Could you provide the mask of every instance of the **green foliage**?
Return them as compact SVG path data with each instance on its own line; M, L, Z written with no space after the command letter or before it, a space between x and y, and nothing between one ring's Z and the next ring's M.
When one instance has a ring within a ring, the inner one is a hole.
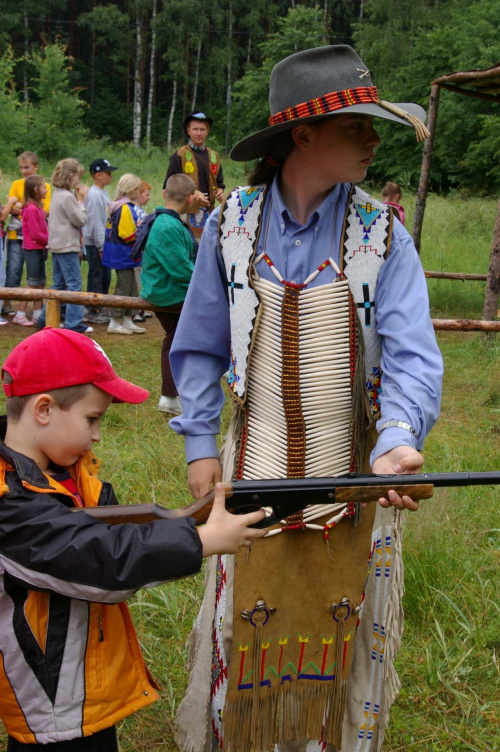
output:
M26 118L18 99L13 80L14 59L12 49L9 47L0 58L0 164L11 161L17 151L23 146L26 132Z
M500 40L498 34L498 9L495 0L446 0L437 4L430 0L388 6L380 0L368 0L365 7L366 17L355 29L356 46L365 56L383 98L397 102L414 101L426 107L431 82L436 78L454 71L490 67L500 60ZM500 136L500 115L498 105L441 90L430 182L431 188L438 191L461 190L481 195L498 193L500 186L500 174L497 168ZM384 135L383 145L379 150L369 177L381 182L390 177L396 180L402 174L409 185L416 187L420 170L420 149L415 150L411 136L392 126L378 128ZM390 34L391 44L386 43Z
M326 44L323 12L317 7L309 7L298 5L294 8L290 8L286 16L278 21L278 31L267 36L266 41L259 45L263 60L262 64L258 69L250 65L246 74L234 86L232 117L235 124L232 132L234 142L248 134L266 127L268 123L269 111L268 98L270 74L274 65L282 59L296 52Z
M87 137L87 132L82 123L84 104L80 99L77 91L72 90L69 77L71 60L65 56L65 47L58 44L52 44L31 55L36 72L32 87L37 101L29 107L28 139L31 149L47 157L60 157L72 154L75 144Z

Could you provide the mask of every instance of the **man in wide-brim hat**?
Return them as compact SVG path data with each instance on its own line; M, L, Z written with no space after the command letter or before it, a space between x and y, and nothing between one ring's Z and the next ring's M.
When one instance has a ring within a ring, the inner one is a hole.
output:
M385 474L418 472L423 465L422 445L439 412L443 365L430 319L426 281L412 239L389 208L360 189L380 141L374 126L378 117L414 127L419 140L426 138L425 113L418 105L383 102L362 59L348 46L327 46L300 52L281 61L270 74L270 126L240 141L230 153L235 160L259 159L245 188L236 188L208 221L171 353L171 362L184 413L170 425L185 436L189 486L195 499L203 495L216 480L332 476L357 470ZM345 501L307 509L303 515L279 522L270 535L254 544L249 555L221 558L209 568L205 601L192 634L191 680L177 716L181 749L198 752L224 745L225 752L251 752L279 747L280 752L323 750L374 752L381 748L388 713L400 685L393 663L402 635L401 515L419 508L416 500L389 490L387 497L362 509ZM219 380L226 371L235 406L224 449L222 470L216 440L224 397Z
M216 201L222 201L224 194L224 181L221 161L217 152L206 145L206 141L213 123L212 118L200 111L194 111L184 118L183 129L189 141L172 154L163 187L165 188L167 180L174 174L184 173L193 179L196 186L195 201L188 217L188 222L196 237L200 239L209 214L214 209Z

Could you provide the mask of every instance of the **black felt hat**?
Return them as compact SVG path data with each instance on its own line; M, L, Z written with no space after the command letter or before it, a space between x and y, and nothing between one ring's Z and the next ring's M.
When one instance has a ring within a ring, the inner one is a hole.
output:
M429 133L424 124L426 114L423 108L416 104L408 103L391 104L380 99L376 88L371 79L369 70L354 50L348 45L332 45L305 50L285 58L273 68L270 79L269 103L271 115L268 127L243 139L234 146L229 156L236 161L245 161L263 157L270 152L275 135L306 123L343 113L362 113L414 126L418 141L428 137Z
M195 120L198 121L202 121L207 122L211 129L213 123L213 119L208 116L206 116L203 112L199 111L194 111L184 119L183 124L183 129L187 136L187 127L191 121Z

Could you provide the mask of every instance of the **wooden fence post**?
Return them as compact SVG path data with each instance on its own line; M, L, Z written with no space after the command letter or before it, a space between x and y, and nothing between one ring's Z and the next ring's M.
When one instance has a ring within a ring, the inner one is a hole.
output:
M500 202L499 200L498 211L494 231L487 279L483 317L486 320L495 320L496 316L500 314L497 310L499 302L500 286Z
M418 253L420 253L420 247L422 227L428 188L428 183L433 150L433 142L436 125L439 100L439 85L432 84L428 112L428 120L427 124L431 135L425 140L423 155L421 172L416 202L412 234L413 240Z
M46 306L46 327L58 328L60 323L60 301L55 299L48 299Z

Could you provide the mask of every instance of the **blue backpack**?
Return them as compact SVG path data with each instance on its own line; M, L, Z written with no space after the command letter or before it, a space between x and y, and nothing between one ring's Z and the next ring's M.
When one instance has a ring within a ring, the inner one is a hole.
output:
M164 208L157 208L154 212L148 215L143 221L136 231L136 238L130 254L131 259L135 261L141 261L144 251L151 229L157 217L161 214L168 214L177 218L183 225L189 233L193 243L193 247L192 260L194 261L196 257L198 249L198 243L190 227L180 219L178 213L172 210Z

